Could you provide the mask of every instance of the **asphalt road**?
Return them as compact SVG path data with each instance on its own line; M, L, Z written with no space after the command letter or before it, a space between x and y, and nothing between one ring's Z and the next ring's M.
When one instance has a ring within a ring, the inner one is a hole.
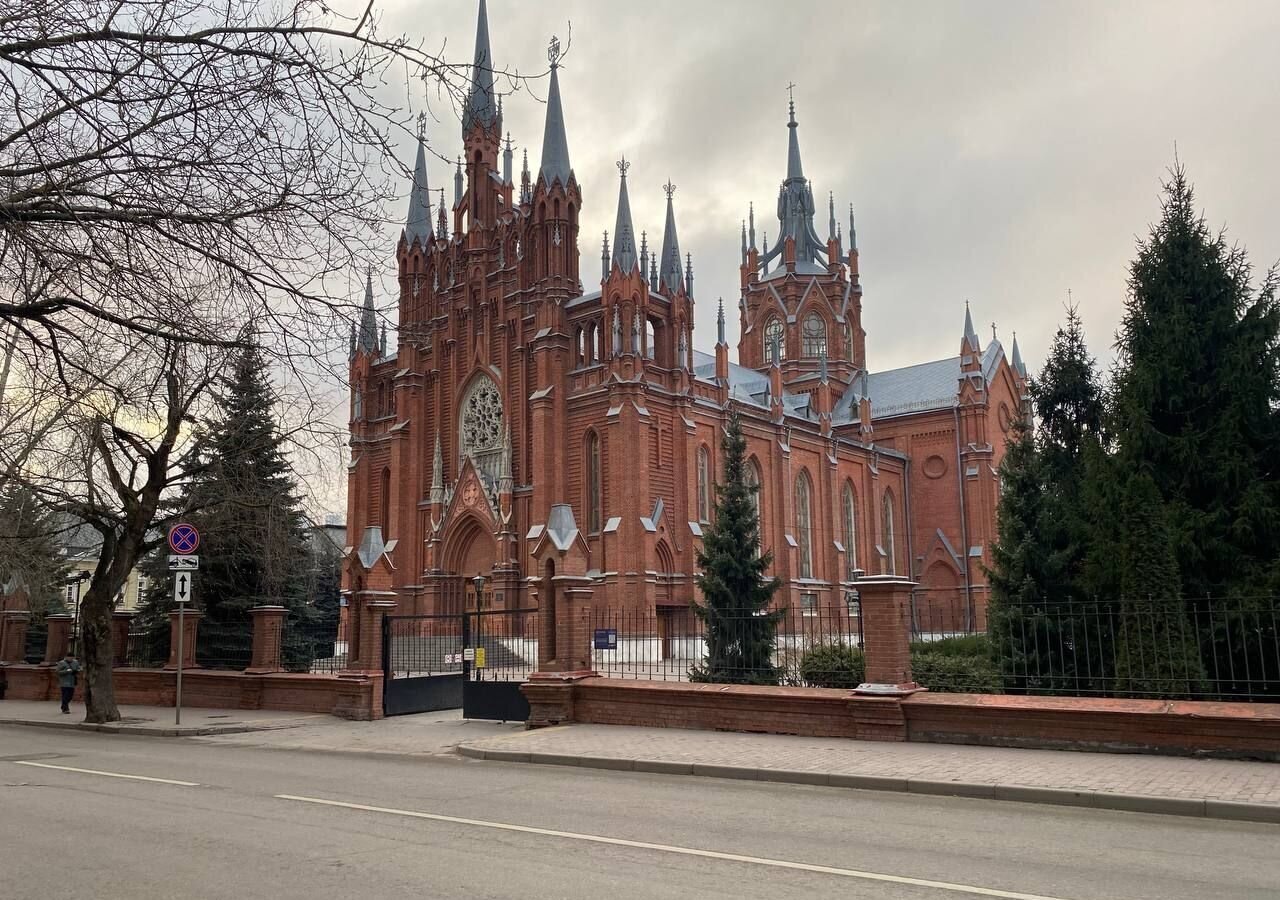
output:
M880 900L962 900L968 898L1079 900L1229 900L1280 897L1280 827L1033 805L471 761L442 756L410 761L385 757L219 746L187 740L129 737L13 727L0 729L0 899L71 898L372 898L683 898L876 898Z

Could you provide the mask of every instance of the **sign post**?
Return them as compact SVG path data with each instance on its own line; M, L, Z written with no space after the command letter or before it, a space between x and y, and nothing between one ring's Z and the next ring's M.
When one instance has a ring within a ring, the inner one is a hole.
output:
M192 555L199 545L199 532L195 527L181 522L171 527L168 533L168 543L173 554L169 558L170 570L174 572L174 601L178 608L178 623L175 707L175 725L181 725L182 677L184 663L185 607L190 598L195 576L190 573L198 568L198 558Z

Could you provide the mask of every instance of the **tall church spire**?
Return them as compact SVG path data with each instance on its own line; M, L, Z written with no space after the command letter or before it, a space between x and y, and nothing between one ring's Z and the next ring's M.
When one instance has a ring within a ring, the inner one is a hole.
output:
M665 290L672 294L679 291L683 282L683 273L673 208L673 196L676 186L669 181L664 187L667 197L666 216L659 272L659 290Z
M361 315L357 346L357 350L372 355L376 355L378 351L378 335L376 314L374 304L372 281L372 266L367 271L365 294Z
M803 173L798 140L798 124L795 118L794 99L789 102L789 140L786 178L780 189L777 205L779 228L778 240L772 254L764 253L761 262L766 272L770 260L784 252L788 238L794 241L796 264L817 263L826 253L826 243L817 235L814 224L815 206L811 188Z
M572 174L558 79L559 42L554 37L547 53L551 64L550 83L547 104L539 179L544 180L549 187L558 178L562 185L567 185Z
M494 86L494 66L490 45L486 1L480 0L478 12L475 51L470 90L463 113L462 130L464 138L476 125L487 129L500 122L499 105Z
M625 157L616 162L620 173L619 195L613 245L612 262L625 275L629 274L638 267L638 257L635 241L627 185L627 172L630 166Z
M789 120L788 124L789 134L788 159L786 182L804 181L798 138L798 124L795 118L795 109L793 93L789 102ZM790 85L789 92L793 89L794 85Z
M1025 379L1027 376L1027 370L1023 361L1018 344L1016 332L1013 333L1012 354L1012 367Z
M406 242L411 245L416 239L425 247L429 239L434 235L430 195L427 176L425 142L423 136L419 133L417 151L404 234Z

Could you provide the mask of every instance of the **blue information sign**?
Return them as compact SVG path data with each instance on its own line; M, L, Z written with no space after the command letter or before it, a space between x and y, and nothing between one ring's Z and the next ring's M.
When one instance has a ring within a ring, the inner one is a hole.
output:
M593 645L595 650L617 650L617 630L612 628L608 629L595 629Z

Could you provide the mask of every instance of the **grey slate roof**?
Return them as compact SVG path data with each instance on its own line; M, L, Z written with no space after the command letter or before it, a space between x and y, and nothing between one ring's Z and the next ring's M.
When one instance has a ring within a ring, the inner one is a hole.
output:
M539 178L551 186L558 178L562 185L567 185L572 174L558 79L558 66L552 65L551 72Z

